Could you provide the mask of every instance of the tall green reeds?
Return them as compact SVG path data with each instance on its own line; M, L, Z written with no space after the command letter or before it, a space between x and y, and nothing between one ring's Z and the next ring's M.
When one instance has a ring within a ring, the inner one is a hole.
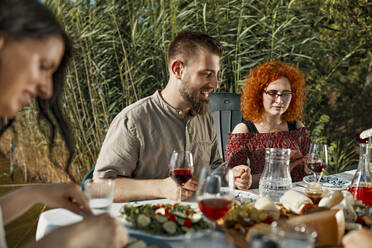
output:
M349 154L354 134L363 129L371 127L372 87L366 80L368 65L372 59L370 38L372 21L371 4L366 0L351 1L311 0L307 1L293 0L282 1L274 0L201 0L195 1L168 0L152 1L148 0L128 1L118 0L96 1L91 5L86 1L58 1L46 0L56 13L75 43L75 55L69 69L66 85L65 102L65 113L72 125L76 140L77 152L73 167L77 179L81 178L85 172L94 165L110 122L124 107L150 94L166 85L168 77L166 65L166 50L169 42L177 32L186 29L194 29L206 32L220 40L225 50L222 60L222 68L220 76L220 91L239 92L245 76L251 68L267 60L281 60L299 67L307 76L308 94L304 121L314 139L322 139L339 147L334 153L347 151L347 155L338 160L348 159L348 165L356 156ZM23 118L33 114L33 110L26 110ZM53 168L45 161L44 168ZM33 135L26 135L27 139L34 140ZM29 164L41 163L37 160L33 162L25 161ZM339 136L347 137L339 142Z

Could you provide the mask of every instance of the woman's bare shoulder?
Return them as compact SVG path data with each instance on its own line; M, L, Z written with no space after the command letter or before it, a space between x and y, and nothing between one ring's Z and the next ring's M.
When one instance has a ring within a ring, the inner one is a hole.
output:
M241 122L242 123L237 124L233 130L232 133L247 133L249 132L247 127L246 124L245 124Z
M296 128L298 129L304 127L305 127L303 123L299 120L297 120L296 123Z

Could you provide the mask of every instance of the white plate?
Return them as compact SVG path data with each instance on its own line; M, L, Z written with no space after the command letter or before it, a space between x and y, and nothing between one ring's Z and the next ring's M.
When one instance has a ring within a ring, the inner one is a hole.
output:
M332 189L346 189L349 187L350 181L345 179L340 178L332 175L328 176L325 175L321 178L320 182L322 185L324 187ZM315 180L314 175L304 176L303 181L306 183L314 182Z
M131 237L136 239L137 240L141 240L145 242L147 246L149 246L151 245L163 248L171 248L171 246L165 241L157 239L151 236L147 236L142 234L134 233L131 230L129 233Z
M166 236L158 235L150 233L145 232L140 230L134 229L131 228L127 226L128 230L129 228L129 233L133 234L137 234L142 235L148 237L154 238L162 240L171 241L179 241L187 239L185 238L190 238L195 239L203 237L205 235L210 233L212 229L208 229L201 231L190 233L191 236L187 237L187 234L185 234L174 236Z

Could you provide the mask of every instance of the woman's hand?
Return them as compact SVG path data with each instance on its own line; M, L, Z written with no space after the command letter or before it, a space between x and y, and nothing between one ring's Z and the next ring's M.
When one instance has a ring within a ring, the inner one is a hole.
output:
M93 216L87 218L81 222L68 226L56 229L48 234L38 242L31 245L31 247L37 247L41 248L48 247L53 247L57 248L61 247L68 248L80 247L81 248L98 247L107 248L105 247L122 248L128 241L128 233L124 226L119 221L107 214L101 214L103 215Z
M246 165L239 165L232 168L232 169L234 177L234 183L236 188L240 190L248 190L250 187L252 183L252 178L250 168Z
M290 171L291 171L296 167L299 165L305 164L304 163L304 158L301 152L302 151L296 150L291 150L290 157Z
M55 207L64 208L69 210L75 213L83 215L93 215L91 208L89 206L89 200L87 196L81 191L78 185L71 183L65 183L63 184L53 184L35 185L31 186L33 191L36 193L36 197L38 197L39 201L45 204L50 207Z

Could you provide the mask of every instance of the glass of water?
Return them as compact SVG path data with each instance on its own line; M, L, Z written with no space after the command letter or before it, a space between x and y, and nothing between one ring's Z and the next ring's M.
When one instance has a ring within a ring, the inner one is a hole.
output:
M311 248L315 247L317 236L317 232L311 227L303 224L294 226L289 225L285 223L279 223L273 222L271 226L272 228L272 233L277 237L280 247L293 248L301 247L302 248Z
M87 179L84 183L84 192L88 197L90 201L90 206L94 214L99 214L110 211L114 196L114 180L110 179Z

